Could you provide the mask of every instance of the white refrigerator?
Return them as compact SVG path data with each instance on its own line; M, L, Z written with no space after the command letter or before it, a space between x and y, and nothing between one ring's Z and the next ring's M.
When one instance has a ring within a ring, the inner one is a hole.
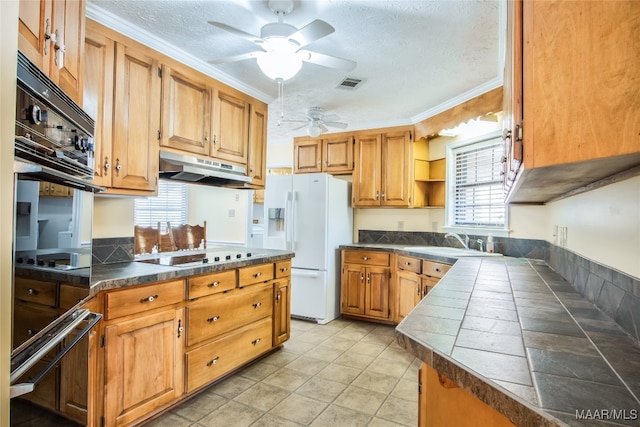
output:
M291 290L291 317L316 321L319 325L326 323L340 316L339 302L340 298L340 258L339 245L352 243L353 229L353 212L350 206L351 183L324 173L268 176L266 181L264 205L265 216L264 227L264 248L290 250L296 253L292 263Z

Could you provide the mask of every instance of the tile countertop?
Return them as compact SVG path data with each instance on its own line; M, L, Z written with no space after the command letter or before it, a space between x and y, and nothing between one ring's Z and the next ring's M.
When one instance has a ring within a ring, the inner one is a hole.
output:
M640 426L640 347L608 316L597 309L542 260L504 257L465 257L449 260L455 264L433 289L396 328L399 343L409 351L466 390L505 415L518 426ZM412 252L402 245L352 244L340 248L383 250L443 261L447 259ZM577 414L586 417L579 420Z
M224 261L210 264L204 264L197 266L184 267L168 266L135 261L106 264L93 264L91 272L90 296L102 291L174 279L184 278L189 276L253 265L263 263L284 260L294 257L294 252L268 249L259 249L257 254L248 259ZM166 256L166 252L160 255ZM221 248L211 248L210 250Z

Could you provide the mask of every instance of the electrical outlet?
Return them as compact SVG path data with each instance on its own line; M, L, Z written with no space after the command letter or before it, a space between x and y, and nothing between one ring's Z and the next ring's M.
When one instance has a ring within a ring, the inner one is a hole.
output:
M403 231L404 229L404 221L400 220L399 220L397 225L398 229L398 231Z
M439 225L437 221L432 221L431 230L433 232L438 232L438 227Z
M238 202L240 198L240 196L237 192L235 195L235 201Z
M232 218L235 217L235 209L229 209L228 212L228 217Z

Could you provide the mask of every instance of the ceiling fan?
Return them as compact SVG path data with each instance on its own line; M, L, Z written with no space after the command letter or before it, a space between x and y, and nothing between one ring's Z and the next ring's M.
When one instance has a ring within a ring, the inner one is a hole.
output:
M307 128L307 134L312 137L316 137L328 131L328 127L333 127L343 129L347 128L348 124L343 122L338 122L339 118L336 114L324 115L324 109L320 107L311 107L306 110L306 120L285 120L283 119L279 120L278 125L282 123L302 123L304 124L292 130Z
M357 62L305 49L307 45L334 32L334 27L324 21L317 19L299 29L283 22L283 17L294 9L294 0L268 0L268 7L278 16L278 21L264 25L261 29L259 37L220 22L208 21L209 24L252 42L260 49L255 51L224 58L208 61L213 64L221 64L255 58L262 71L269 77L275 80L286 80L294 76L300 70L303 61L350 72L355 66Z

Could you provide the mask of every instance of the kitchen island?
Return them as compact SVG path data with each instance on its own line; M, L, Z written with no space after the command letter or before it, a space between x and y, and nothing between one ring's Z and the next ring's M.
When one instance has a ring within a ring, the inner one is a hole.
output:
M455 406L481 402L501 415L494 425L551 426L640 425L640 347L612 320L587 301L567 282L540 260L506 258L461 258L438 284L397 327L399 343L424 362L422 368L421 425L454 426L472 425L469 415Z

